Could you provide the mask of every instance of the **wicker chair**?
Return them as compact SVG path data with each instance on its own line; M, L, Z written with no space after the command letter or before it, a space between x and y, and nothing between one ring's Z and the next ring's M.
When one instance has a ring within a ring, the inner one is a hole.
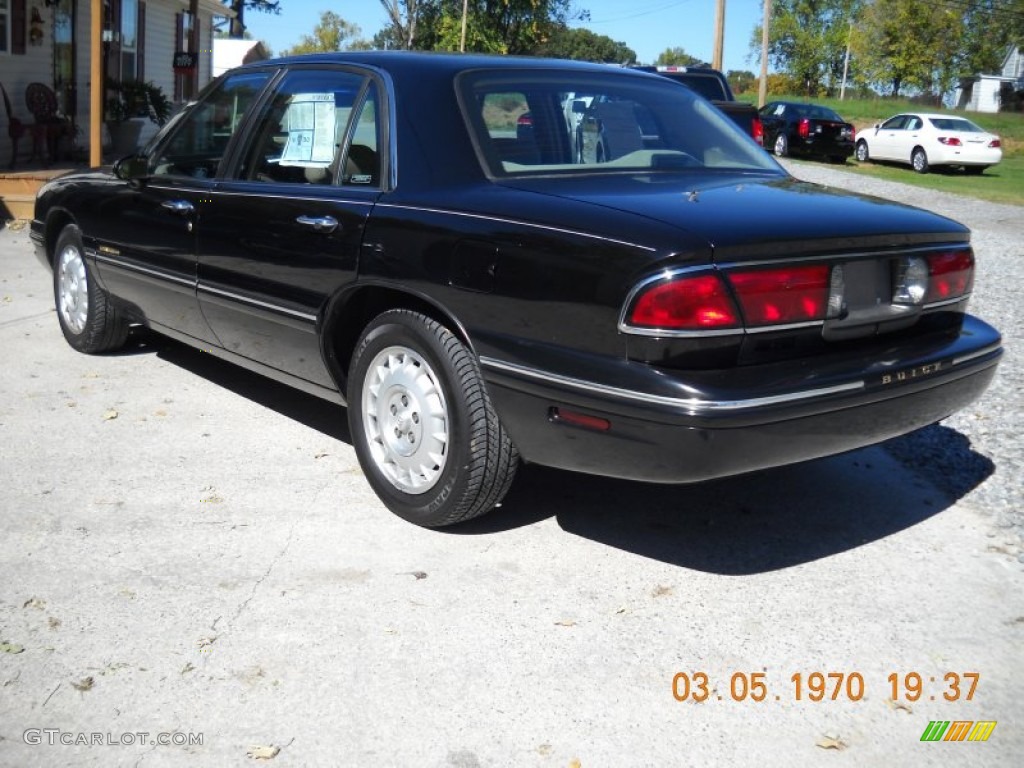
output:
M32 153L29 159L39 159L48 164L56 160L61 138L73 136L74 130L70 120L58 114L57 98L53 90L44 84L36 82L27 85L25 95L26 104L36 122L26 127L32 138Z

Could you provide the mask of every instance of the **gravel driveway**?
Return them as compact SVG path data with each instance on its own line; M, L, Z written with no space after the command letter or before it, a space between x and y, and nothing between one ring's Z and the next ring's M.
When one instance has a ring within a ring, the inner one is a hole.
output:
M499 512L448 531L424 531L390 516L366 485L346 436L343 411L190 349L143 335L125 354L81 356L64 344L52 308L50 278L32 256L25 231L0 231L0 706L0 766L496 766L735 766L1012 765L1024 754L1024 701L1020 698L1024 633L1021 544L1019 269L1024 241L1024 211L878 182L823 166L794 163L797 176L906 201L952 215L974 227L979 271L973 309L1003 329L1009 349L994 387L971 411L897 443L815 462L692 487L649 486L529 467L523 471ZM933 720L998 723L987 743L924 743L920 738ZM843 674L841 691L815 702L816 674ZM920 679L921 696L906 696Z
M992 386L980 402L936 426L887 444L891 453L949 493L959 496L971 490L983 464L991 467L994 474L972 492L966 501L983 513L995 517L1000 528L1010 529L1024 542L1024 441L1020 437L1024 432L1024 366L1021 355L1024 348L1024 331L1020 322L1021 268L1024 263L1024 207L998 204L857 175L820 164L784 160L784 164L797 178L865 193L932 210L970 226L978 267L970 310L997 327L1003 335L1006 354ZM968 454L961 448L965 437L978 454Z

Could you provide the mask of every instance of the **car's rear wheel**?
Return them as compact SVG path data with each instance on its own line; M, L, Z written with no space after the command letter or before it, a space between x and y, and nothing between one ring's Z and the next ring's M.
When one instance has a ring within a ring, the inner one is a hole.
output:
M348 409L350 430L359 461L371 486L389 509L406 520L422 526L437 527L464 521L492 510L507 493L519 464L518 454L492 407L474 356L450 330L427 316L400 308L380 314L365 329L353 355L348 378Z
M779 157L784 157L788 155L788 140L784 132L777 135L774 145L774 154Z
M861 139L856 145L856 157L859 162L867 162L869 159L869 149L867 143Z
M129 333L129 324L119 313L105 292L97 283L85 258L81 235L77 225L68 225L60 233L56 246L53 271L55 304L59 323L64 337L73 348L83 353L94 354L116 350L123 346Z
M917 147L912 151L911 162L912 166L915 171L922 174L927 173L929 169L929 163L926 152L923 148Z

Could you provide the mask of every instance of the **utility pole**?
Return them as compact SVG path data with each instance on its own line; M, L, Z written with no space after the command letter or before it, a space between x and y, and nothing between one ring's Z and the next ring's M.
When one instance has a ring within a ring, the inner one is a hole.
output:
M721 70L723 61L725 13L726 0L716 0L716 9L714 42L712 66L716 69Z
M460 52L465 52L465 47L467 26L468 6L468 0L463 0L463 6L461 26Z
M769 31L772 8L772 0L764 0L764 12L762 26L762 40L761 63L759 86L758 108L764 107L767 99L767 75L768 65Z
M849 28L848 38L846 48L844 62L844 67L840 95L840 100L843 101L845 97L845 90L847 81L849 62L853 23L853 19L851 17Z

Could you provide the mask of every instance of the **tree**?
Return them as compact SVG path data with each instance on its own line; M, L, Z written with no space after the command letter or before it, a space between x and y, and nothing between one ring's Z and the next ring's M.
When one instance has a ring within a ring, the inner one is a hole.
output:
M380 47L396 48L409 50L414 48L417 25L420 9L418 0L380 0L381 3L388 15L391 25L386 31L387 37L382 39L393 44ZM386 34L384 29L375 38L375 44L379 36Z
M668 48L659 54L655 62L655 66L696 66L705 63L685 52L684 48L678 47L672 48Z
M632 64L636 59L636 53L622 42L617 42L606 36L597 34L587 29L558 26L553 29L549 37L534 50L535 55L556 58L609 63Z
M953 7L928 0L875 0L864 12L853 37L852 47L864 79L870 83L886 84L892 96L899 96L902 89L910 88L940 96L951 89L960 70L963 55L964 15Z
M333 12L329 11L322 11L319 20L311 35L306 35L293 47L281 52L282 56L321 52L333 52L345 50L357 50L369 47L368 43L360 38L361 30L357 25L348 22Z
M221 0L235 13L235 17L231 20L228 36L232 38L243 38L245 32L244 13L246 7L257 11L276 14L280 14L280 0Z
M565 28L572 21L589 19L589 13L573 9L572 0L468 0L466 47L468 51L521 55L529 55L550 38L560 26ZM416 29L413 47L417 49L458 51L461 41L463 0L416 0ZM375 39L380 42L395 42L393 22L388 32Z
M758 82L757 78L753 72L747 71L730 70L726 73L726 77L732 91L736 94L746 93L755 89Z
M772 18L769 29L769 57L773 67L786 73L803 84L802 90L810 97L824 89L832 91L837 88L842 76L847 43L850 38L852 23L865 0L775 0ZM753 30L750 46L752 55L760 56L762 29L760 25Z

